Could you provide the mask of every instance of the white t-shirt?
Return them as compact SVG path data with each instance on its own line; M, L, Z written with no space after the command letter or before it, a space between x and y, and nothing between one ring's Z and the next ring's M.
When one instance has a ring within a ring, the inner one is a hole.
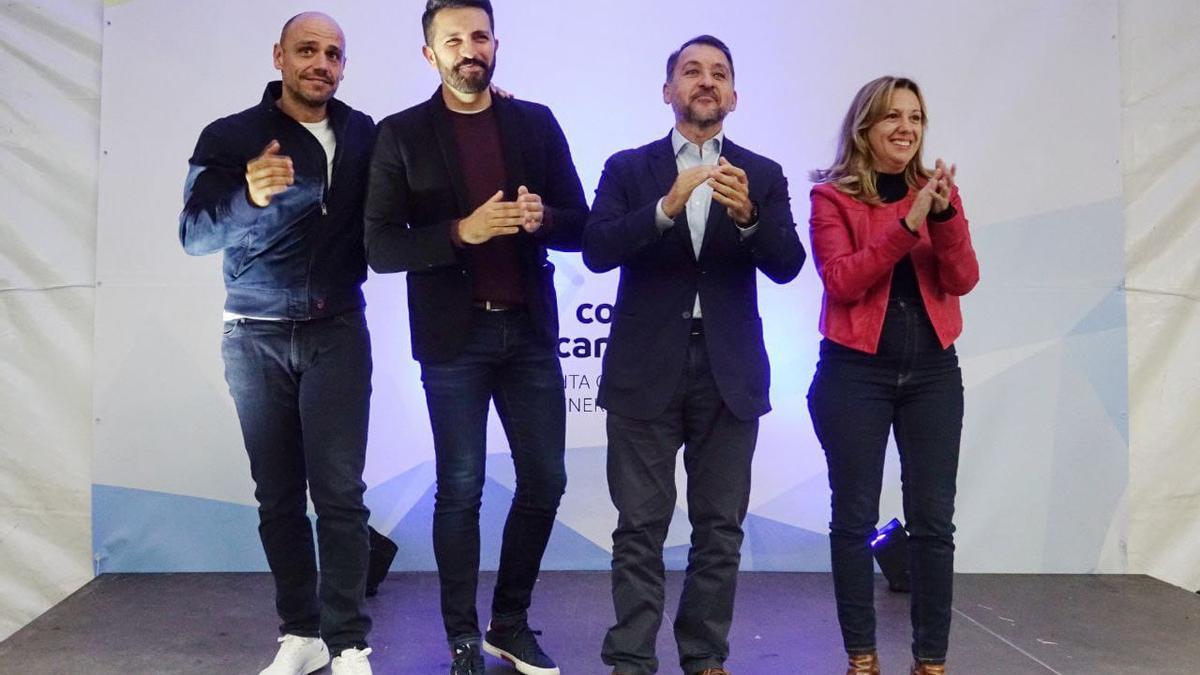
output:
M319 142L322 146L325 152L327 159L327 185L331 184L333 164L336 147L336 138L328 117L324 118L326 119L313 123L301 123Z

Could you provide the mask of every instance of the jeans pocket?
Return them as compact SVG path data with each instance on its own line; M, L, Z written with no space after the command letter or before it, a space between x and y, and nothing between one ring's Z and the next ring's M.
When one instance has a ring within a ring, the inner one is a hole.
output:
M224 321L223 328L222 338L228 338L232 337L238 332L240 327L244 324L245 320L240 318Z

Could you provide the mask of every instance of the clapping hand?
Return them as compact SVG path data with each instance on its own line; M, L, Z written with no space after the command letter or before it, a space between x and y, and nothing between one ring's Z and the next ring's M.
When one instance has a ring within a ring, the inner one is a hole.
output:
M956 164L952 164L948 167L940 157L936 160L935 175L938 179L937 185L935 185L931 212L938 215L950 207L950 199L955 187Z
M520 205L523 218L521 226L525 231L532 234L540 228L544 221L544 206L540 196L529 191L526 186L521 185L518 190L518 197L516 203Z
M745 171L729 162L725 157L719 157L717 170L707 182L713 189L713 199L725 207L730 218L738 225L744 227L748 226L753 215L753 203L750 198L748 178Z

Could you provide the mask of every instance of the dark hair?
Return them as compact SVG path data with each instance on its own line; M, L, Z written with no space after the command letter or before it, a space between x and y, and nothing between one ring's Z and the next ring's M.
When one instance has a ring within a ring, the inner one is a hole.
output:
M493 33L495 29L493 9L490 0L428 0L422 18L422 26L427 46L431 44L432 38L431 31L433 20L438 12L445 9L466 8L472 8L484 10L488 16Z
M731 80L734 76L734 71L733 60L730 49L723 41L711 35L705 34L690 39L683 43L677 50L670 54L667 61L666 68L666 77L667 81L671 81L675 66L683 50L692 45L698 44L710 46L719 50L725 55L730 67L730 72Z

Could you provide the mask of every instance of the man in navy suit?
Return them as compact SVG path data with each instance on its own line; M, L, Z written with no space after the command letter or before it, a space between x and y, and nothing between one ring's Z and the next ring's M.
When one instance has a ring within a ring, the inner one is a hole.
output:
M796 277L806 257L790 211L787 182L778 163L733 144L723 136L723 120L736 106L733 59L727 45L708 34L690 40L668 58L663 97L675 113L675 127L665 139L614 155L606 164L584 234L583 259L592 271L621 270L608 348L604 360L598 403L607 410L609 489L620 518L613 536L612 587L616 618L603 643L602 660L623 675L645 675L658 671L654 647L663 612L663 546L676 501L675 458L681 445L688 474L688 511L693 531L687 572L674 630L684 673L724 675L736 582L759 417L768 411L769 368L757 306L756 271L782 284Z

